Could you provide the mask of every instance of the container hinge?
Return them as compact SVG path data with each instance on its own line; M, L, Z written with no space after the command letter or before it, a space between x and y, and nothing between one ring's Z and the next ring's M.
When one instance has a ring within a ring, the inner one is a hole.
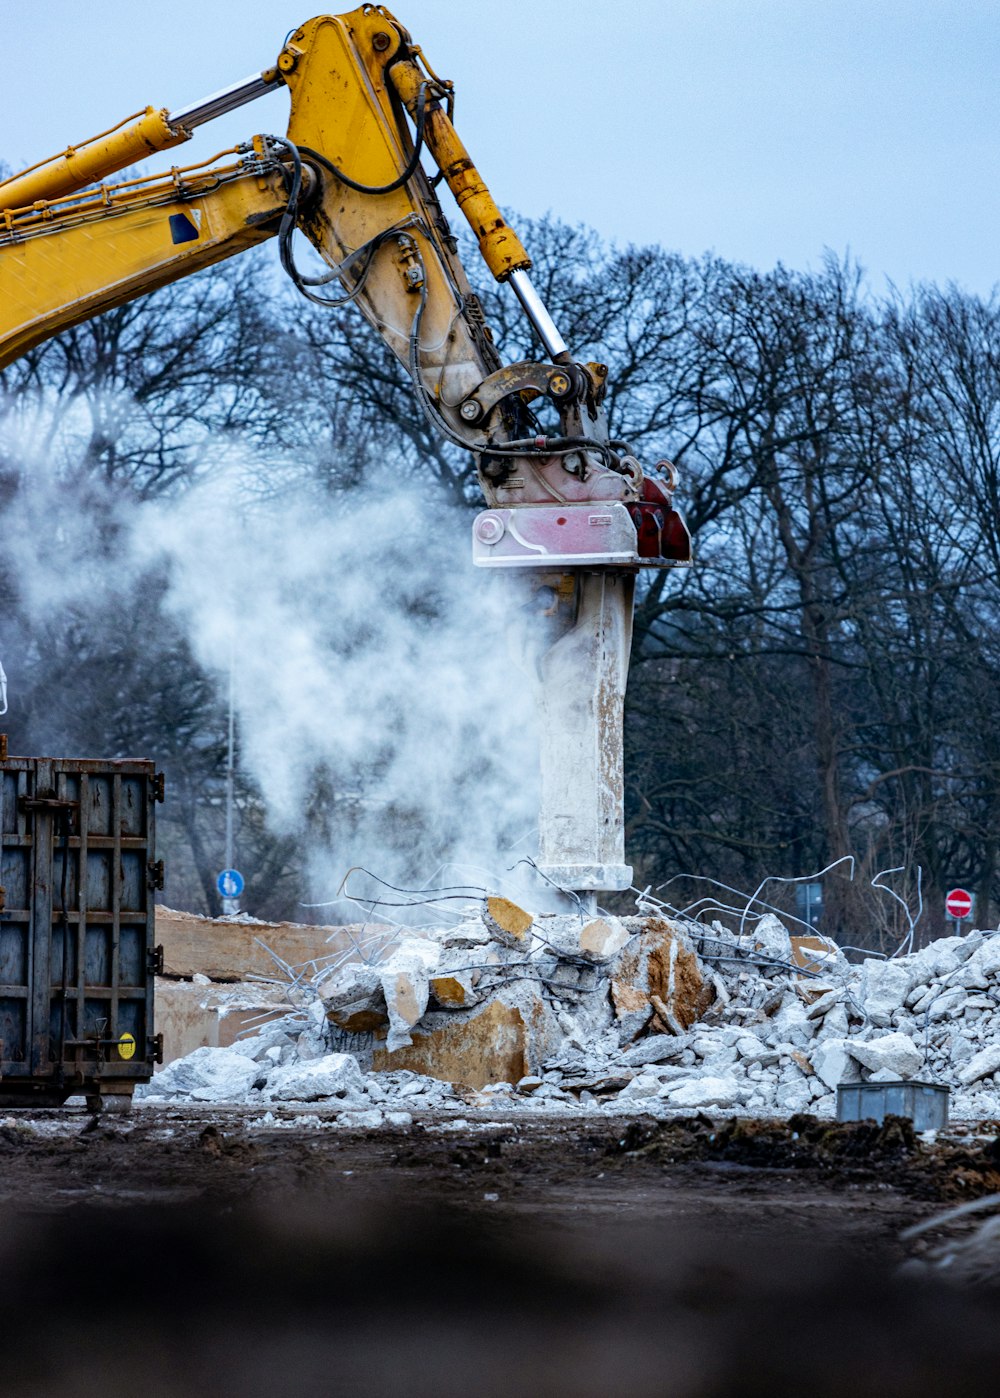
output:
M163 858L149 863L147 868L148 880L148 888L155 890L162 890L164 886L165 871Z
M165 801L165 775L162 771L154 775L150 780L150 790L153 801L161 803Z
M156 946L149 951L147 955L147 969L149 974L154 975L162 975L164 970L164 949L162 944Z
M147 1060L159 1064L163 1064L163 1034L161 1032L147 1039Z

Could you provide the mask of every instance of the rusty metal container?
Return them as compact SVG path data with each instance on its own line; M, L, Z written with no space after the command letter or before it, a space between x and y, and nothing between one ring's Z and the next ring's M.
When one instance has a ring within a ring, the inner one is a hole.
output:
M163 797L163 783L151 762L10 757L0 742L0 1106L61 1105L69 1096L83 1093L95 1109L108 1100L119 1106L129 1103L135 1084L148 1081L162 1054L162 1039L154 1034L153 993L158 960L154 942L154 889L162 886L162 865L155 863L155 803Z

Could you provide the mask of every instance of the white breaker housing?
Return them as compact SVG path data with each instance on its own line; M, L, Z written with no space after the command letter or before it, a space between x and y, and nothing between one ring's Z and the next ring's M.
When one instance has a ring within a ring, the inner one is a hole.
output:
M677 566L668 560L640 558L636 531L626 506L619 502L597 502L579 505L494 508L478 514L473 527L473 555L476 566L517 571L530 591L550 586L550 606L543 599L516 644L534 684L539 723L541 782L538 867L542 874L560 887L588 894L629 888L633 871L624 861L623 713L631 644L635 575L639 566Z

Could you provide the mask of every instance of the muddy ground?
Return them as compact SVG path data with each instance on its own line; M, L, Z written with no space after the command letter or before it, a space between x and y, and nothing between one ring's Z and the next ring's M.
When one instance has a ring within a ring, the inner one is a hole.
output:
M909 1248L899 1238L905 1227L957 1201L1000 1190L1000 1153L992 1125L928 1145L903 1122L836 1127L807 1117L781 1123L688 1120L418 1119L405 1130L348 1131L314 1110L274 1113L146 1106L126 1118L89 1119L82 1110L9 1115L0 1122L0 1267L8 1332L15 1339L3 1391L16 1394L229 1394L628 1395L995 1393L1000 1362L1000 1297L989 1289L962 1290L899 1272Z

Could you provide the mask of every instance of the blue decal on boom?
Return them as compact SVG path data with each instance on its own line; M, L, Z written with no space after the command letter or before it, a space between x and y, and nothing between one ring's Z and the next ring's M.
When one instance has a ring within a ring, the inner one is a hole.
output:
M199 230L192 220L185 214L170 214L169 221L172 241L175 245L199 239Z

